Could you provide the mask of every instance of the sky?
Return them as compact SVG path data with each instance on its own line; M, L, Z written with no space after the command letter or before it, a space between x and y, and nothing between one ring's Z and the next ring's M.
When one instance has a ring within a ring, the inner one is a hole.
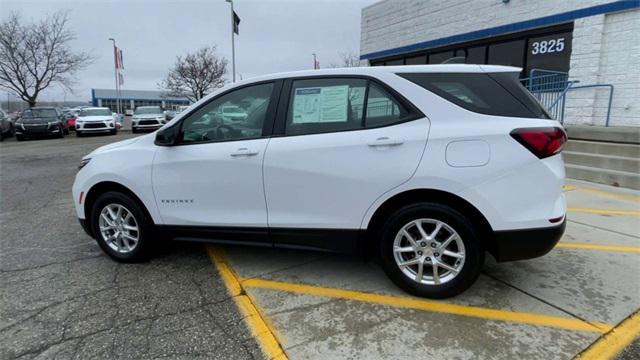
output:
M176 56L192 52L204 46L216 45L218 54L229 60L229 78L231 70L230 5L224 0L71 0L0 0L0 20L14 12L20 12L25 22L39 19L50 13L61 10L69 12L70 28L78 37L72 44L75 49L89 52L96 58L93 63L77 74L77 82L71 94L54 85L38 100L51 101L72 100L89 101L91 88L111 88L115 86L112 43L107 39L115 38L123 53L125 90L158 90L157 83L161 81L175 61ZM321 68L339 62L339 54L349 52L359 53L361 9L378 0L234 0L234 9L241 19L239 34L235 37L237 77L243 79L264 74L313 68L313 53L317 54Z

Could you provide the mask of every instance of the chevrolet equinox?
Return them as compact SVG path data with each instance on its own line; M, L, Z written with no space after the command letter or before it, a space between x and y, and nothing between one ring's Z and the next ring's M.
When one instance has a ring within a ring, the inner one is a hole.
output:
M455 295L470 287L479 275L487 251L498 261L529 259L549 253L564 232L566 204L562 189L565 172L560 152L567 138L564 130L518 82L519 68L481 65L428 65L317 70L264 76L228 85L194 104L154 133L104 146L83 157L73 188L74 204L83 229L116 261L131 262L145 258L158 235L180 240L345 252L377 256L390 280L406 291L422 297L441 298ZM247 116L228 118L224 110L231 107Z

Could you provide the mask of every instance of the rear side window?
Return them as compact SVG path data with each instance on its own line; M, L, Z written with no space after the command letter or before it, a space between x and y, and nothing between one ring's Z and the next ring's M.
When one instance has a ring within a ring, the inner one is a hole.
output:
M516 73L498 73L494 74L478 73L403 73L398 75L424 88L449 101L470 111L483 114L500 116L550 119L546 112L533 96L519 83Z
M410 119L416 115L410 113L395 97L390 94L381 86L367 79L351 78L320 78L316 79L293 80L285 129L286 135L298 135L353 130L389 125Z

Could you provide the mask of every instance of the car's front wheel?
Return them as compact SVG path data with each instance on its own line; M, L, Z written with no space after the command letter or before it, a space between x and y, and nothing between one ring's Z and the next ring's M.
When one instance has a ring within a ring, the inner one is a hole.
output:
M418 203L401 208L392 214L383 226L380 242L380 255L385 272L397 286L414 295L432 298L445 298L457 295L471 286L479 276L484 259L484 251L477 236L477 231L466 217L451 207L436 203Z
M108 192L99 196L93 207L91 225L97 241L101 248L112 258L121 262L136 262L144 260L148 257L152 230L152 223L138 202L127 195L119 192Z

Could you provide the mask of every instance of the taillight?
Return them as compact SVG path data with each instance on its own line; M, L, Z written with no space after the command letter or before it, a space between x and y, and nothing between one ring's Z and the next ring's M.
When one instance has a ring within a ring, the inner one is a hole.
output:
M512 137L524 146L540 159L552 156L562 151L563 147L567 140L566 134L562 128L556 127L546 127L542 128L522 128L513 130L510 134Z

